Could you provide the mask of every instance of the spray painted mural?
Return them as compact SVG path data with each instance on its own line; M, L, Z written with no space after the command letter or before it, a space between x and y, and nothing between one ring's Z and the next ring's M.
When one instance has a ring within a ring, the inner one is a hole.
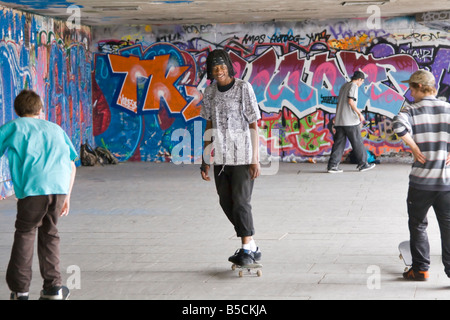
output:
M0 113L0 125L16 118L13 106L14 99L21 90L26 88L35 90L43 99L45 118L60 125L67 133L78 150L81 142L87 139L93 143L92 124L92 80L91 63L92 59L89 50L91 39L90 28L69 29L63 21L59 21L15 10L0 7ZM0 160L0 198L11 195L13 191L6 156L2 156Z
M99 30L94 41L98 51L94 59L95 80L93 84L94 114L94 134L97 145L104 145L114 152L121 160L170 161L172 152L183 139L190 139L189 159L198 161L201 154L201 136L204 123L199 117L203 91L208 84L205 73L205 63L208 52L216 48L224 48L230 52L238 77L249 81L254 88L262 115L259 125L262 154L279 154L284 161L320 160L330 154L333 141L331 126L336 106L339 89L357 69L363 71L368 76L359 93L358 108L363 109L367 121L363 129L364 144L378 156L398 153L405 150L403 143L392 133L391 120L411 98L403 81L419 68L429 69L435 75L440 98L448 100L450 93L450 37L446 32L427 28L416 23L413 17L382 20L380 28L369 29L365 20L336 21L328 22L247 24L235 25L156 26L122 27ZM185 135L178 135L179 129L184 129Z

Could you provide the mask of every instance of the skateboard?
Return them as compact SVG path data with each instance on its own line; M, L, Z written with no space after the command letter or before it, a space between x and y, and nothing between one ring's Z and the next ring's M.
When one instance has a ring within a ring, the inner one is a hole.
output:
M400 243L398 247L400 253L399 258L403 260L405 264L405 272L409 270L410 267L412 267L412 258L410 246L410 241L404 241Z
M232 264L231 268L233 271L237 269L239 270L238 273L239 277L243 277L244 275L245 274L250 275L255 274L259 277L263 276L262 275L262 264L257 263L253 263L255 264L243 265Z
M65 286L63 286L61 287L62 291L62 296L63 294L62 300L69 300L70 293L69 289ZM53 300L51 299L40 297L39 300Z

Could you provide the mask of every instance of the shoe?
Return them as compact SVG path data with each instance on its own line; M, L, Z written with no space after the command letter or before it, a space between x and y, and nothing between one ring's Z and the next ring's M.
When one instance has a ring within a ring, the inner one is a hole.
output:
M407 271L408 272L403 273L403 278L407 280L418 281L427 281L429 278L429 272L427 271L414 271L412 268Z
M253 252L249 250L246 250L241 248L236 251L234 255L229 257L228 261L229 261L239 266L246 265L254 264L256 261L255 256L255 252L257 256L261 257L261 252L257 253L257 251Z
M337 167L331 167L333 168L328 168L327 172L330 173L342 173L343 171L343 170Z
M252 252L254 257L255 262L256 261L260 261L262 257L262 254L258 246L256 250L257 251Z
M16 292L11 292L10 296L10 300L29 300L29 298L28 293L24 294L20 294Z
M358 170L361 172L367 171L373 169L376 165L373 163L367 163L361 166L359 166Z
M67 300L70 294L68 288L64 286L57 286L55 287L50 288L52 289L47 289L41 290L40 296L40 300Z

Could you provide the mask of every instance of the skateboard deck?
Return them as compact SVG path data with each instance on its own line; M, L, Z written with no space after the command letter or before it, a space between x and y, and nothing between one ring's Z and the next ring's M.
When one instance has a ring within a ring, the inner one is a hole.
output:
M405 272L409 270L410 267L412 267L412 258L410 246L410 241L404 241L400 243L398 247L400 254L399 258L402 259L405 264Z
M60 287L62 288L62 296L63 294L62 300L69 300L70 293L69 289L65 286ZM40 298L39 300L51 300L53 299L49 299L41 297Z
M238 273L239 277L243 277L245 274L250 275L255 274L259 277L263 276L262 275L262 270L263 265L258 263L246 265L238 265L233 263L231 267L231 268L233 271L237 269L239 270Z

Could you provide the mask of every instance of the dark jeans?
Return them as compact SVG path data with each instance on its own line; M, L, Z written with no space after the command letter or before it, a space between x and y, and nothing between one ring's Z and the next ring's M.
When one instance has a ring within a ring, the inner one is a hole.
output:
M215 182L220 204L227 217L233 225L238 237L242 237L251 236L255 233L252 214L251 199L254 182L250 176L249 169L249 165L231 166L223 166L214 166L214 170Z
M6 276L7 283L11 291L16 292L28 292L32 276L32 263L35 239L37 229L38 237L37 250L41 275L44 281L43 288L49 290L52 286L61 286L61 277L59 267L59 243L60 241L56 225L62 209L66 195L47 195L45 196L31 196L23 199L19 199L17 203L17 215L15 226L14 242L12 247L11 256L8 266Z
M428 271L430 263L430 248L426 229L428 225L427 214L431 206L435 211L441 234L442 258L446 273L450 278L450 191L428 191L420 190L410 187L409 189L407 201L409 220L409 225L411 246L411 250L413 261L413 269L417 271Z
M356 158L359 166L366 164L367 160L367 152L364 145L362 140L361 133L360 124L355 126L336 126L335 128L336 132L334 136L334 143L332 148L332 152L328 164L328 169L336 167L340 164L345 149L347 138L348 138L351 144L355 158Z

